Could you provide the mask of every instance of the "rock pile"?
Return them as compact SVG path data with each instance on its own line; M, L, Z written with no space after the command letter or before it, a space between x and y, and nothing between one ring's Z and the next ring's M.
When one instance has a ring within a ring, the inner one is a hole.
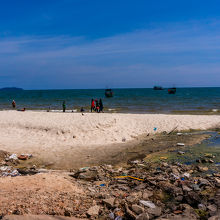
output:
M165 220L201 219L220 220L220 172L212 172L201 163L193 165L186 165L178 163L150 163L136 160L123 167L114 167L110 165L105 165L90 167L85 167L70 173L68 178L73 182L82 188L84 193L75 195L74 192L54 192L49 196L42 192L42 198L48 198L48 204L51 204L51 210L44 209L43 205L38 204L42 214L73 216L81 218L98 219L107 219L118 220L127 219L146 220L150 219ZM29 175L41 172L34 167L27 169L17 169L13 168L19 163L19 156L13 154L11 155L6 152L0 151L0 176L8 176ZM17 214L34 214L26 210L31 210L31 206L23 201L21 207L17 208L18 212L11 212ZM29 156L22 155L22 160ZM41 193L37 196L41 199ZM56 203L56 207L52 205Z
M70 174L82 186L88 191L87 196L89 201L93 200L93 205L87 211L87 216L92 219L113 219L117 220L124 219L133 219L142 220L155 219L159 220L172 219L211 219L209 220L220 219L220 173L207 174L202 166L190 165L185 165L177 163L171 164L166 163L154 164L139 161L135 161L129 165L123 168L114 168L110 165L104 165L96 167L88 167L82 168L75 172Z

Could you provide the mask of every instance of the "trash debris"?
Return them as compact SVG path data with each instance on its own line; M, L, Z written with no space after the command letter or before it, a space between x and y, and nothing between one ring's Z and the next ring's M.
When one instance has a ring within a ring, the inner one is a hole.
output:
M14 177L20 175L18 171L17 170L17 169L12 168L14 167L8 166L3 166L1 167L0 168L0 176L4 177L9 176Z
M185 146L185 144L183 143L177 143L177 146Z
M161 160L167 160L169 158L167 157L160 157Z
M129 161L128 166L122 167L117 167L106 165L91 167L86 170L79 170L74 173L80 172L85 175L88 172L92 172L96 173L95 180L87 178L82 179L80 175L75 175L76 181L80 183L82 180L83 186L87 187L87 196L94 201L93 206L95 204L100 206L98 218L102 216L106 216L110 219L142 219L141 216L148 212L149 218L155 219L158 217L162 217L175 212L176 215L187 216L186 210L193 210L194 207L201 207L201 201L205 202L206 206L213 204L215 200L211 199L209 200L213 194L209 192L214 192L220 184L220 176L216 173L210 176L201 177L206 169L204 166L199 168L194 164L190 165L180 164L182 163L159 162L156 164L139 160Z
M9 159L18 160L17 154L13 154L9 156Z
M178 126L174 127L168 134L169 135L175 131L178 127Z
M180 136L184 133L177 133L178 136Z
M129 178L137 180L144 181L144 179L137 178L132 176L115 176L117 177L113 177L117 179L120 178Z
M73 194L68 201L69 207L65 205L65 209L54 209L53 214L57 214L69 216L74 216L78 218L123 220L121 219L171 219L175 219L187 217L189 219L197 219L197 214L205 211L207 219L213 216L218 215L217 210L219 198L220 176L220 172L206 172L209 168L204 166L204 164L182 164L179 162L161 161L156 163L133 159L124 166L116 166L103 164L99 166L83 167L77 170L71 171L68 175L75 178L73 182L79 186L86 193ZM14 177L22 175L31 175L42 172L50 172L45 169L39 169L35 166L31 166L27 168L20 168L16 169L13 166L3 165L0 168L0 177ZM63 205L64 194L66 193L61 192L61 200L58 201ZM23 210L21 206L18 211ZM205 160L209 161L208 156ZM208 164L210 167L215 165Z
M141 200L139 201L140 203L141 204L150 208L156 208L155 204L154 203L150 201Z
M182 151L178 151L179 156L180 155L184 155L186 153Z
M184 173L183 176L189 178L190 176L190 174L188 173Z
M19 160L26 160L31 158L32 156L32 154L22 154L17 157Z
M109 215L109 218L113 220L115 219L115 216L113 212L112 211Z
M205 153L204 156L210 158L215 158L215 156L210 153Z

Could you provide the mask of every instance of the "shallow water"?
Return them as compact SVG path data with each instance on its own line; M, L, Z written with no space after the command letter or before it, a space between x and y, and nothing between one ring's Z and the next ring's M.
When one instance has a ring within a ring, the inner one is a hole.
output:
M165 152L161 152L154 156L151 160L155 161L153 162L161 161L161 159L165 161L176 162L177 162L189 165L191 164L195 164L207 166L211 168L208 172L211 172L215 170L220 169L220 136L219 132L210 131L207 131L203 132L197 132L191 133L195 135L204 134L209 134L210 136L209 138L203 141L199 144L197 144L193 146L188 146L182 147L178 149ZM201 159L203 158L210 159L214 161L214 163L197 163L197 159ZM181 151L186 152L182 155L178 154L178 151ZM206 157L207 154L211 156L213 156L213 158ZM182 135L187 135L187 133L186 133Z
M183 113L194 114L220 114L220 88L177 88L176 94L168 94L167 89L158 91L149 88L147 89L114 89L114 98L105 98L104 94L105 90L103 89L97 89L91 90L87 89L83 90L38 90L8 91L0 91L0 109L11 109L11 103L13 99L16 101L18 108L26 107L27 109L38 110L45 110L50 107L53 110L61 110L63 100L66 101L67 110L71 111L74 110L78 110L82 107L89 111L91 99L96 99L103 98L104 110L107 112L118 112L141 113L175 113L179 114Z

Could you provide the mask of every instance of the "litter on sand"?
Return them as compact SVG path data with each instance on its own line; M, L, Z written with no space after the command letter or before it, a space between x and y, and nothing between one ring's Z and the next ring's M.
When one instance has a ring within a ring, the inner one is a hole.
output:
M140 204L141 204L148 207L153 209L156 208L156 207L154 203L150 201L140 200Z
M141 181L144 181L144 179L134 177L130 176L117 176L113 178L130 178Z
M160 157L161 160L167 160L169 158L167 157Z
M177 143L177 146L185 146L185 144L183 143Z

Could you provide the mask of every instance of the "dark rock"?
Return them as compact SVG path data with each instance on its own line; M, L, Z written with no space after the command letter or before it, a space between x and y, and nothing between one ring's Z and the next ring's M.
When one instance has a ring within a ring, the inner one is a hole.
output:
M180 204L179 207L179 209L183 211L182 216L185 220L185 217L189 217L187 218L191 220L196 219L198 218L198 216L195 212L195 211L190 205L186 204Z
M136 216L134 212L133 212L129 209L127 204L125 204L125 207L126 213L129 217L131 219L136 219L137 216Z
M104 199L103 202L105 204L110 208L114 207L115 198L111 197L113 198Z
M134 203L137 199L137 197L131 195L127 197L126 200L126 201L130 203Z
M166 181L162 181L158 183L158 184L161 189L174 196L183 195L183 192L181 188L179 187L177 187L170 183Z
M178 196L174 198L176 199L175 200L179 202L181 202L183 200L183 196Z
M183 191L188 192L192 191L192 189L185 185L182 185L182 187Z
M149 198L149 197L153 196L153 192L148 190L145 190L143 193L143 197L142 195L143 200L148 200Z
M20 174L25 175L34 175L38 173L38 171L33 169L25 169L19 168L17 169Z
M216 214L217 210L217 206L213 204L208 206L207 205L207 209L208 209L211 216L214 216Z
M208 159L204 158L202 158L201 161L203 163L208 163L210 161Z
M188 192L188 195L185 196L185 198L188 203L188 204L197 206L201 201L201 199L199 195L195 192L193 191Z
M147 210L148 214L150 214L154 216L158 216L157 217L161 215L162 211L161 207L156 206L155 208L148 208Z
M136 204L132 204L132 212L133 210L136 214L140 214L144 212L144 208Z
M136 220L149 220L149 215L147 213L143 213L139 215L136 217Z
M196 184L192 184L192 187L194 191L200 191L201 190L199 186L199 185Z
M77 178L89 181L96 180L97 180L97 173L98 175L97 171L92 171L88 170L85 172L81 172L79 173Z
M198 163L202 163L201 159L196 159L197 164Z
M203 178L200 178L199 181L199 185L200 187L204 185L210 185L210 184L208 180Z

